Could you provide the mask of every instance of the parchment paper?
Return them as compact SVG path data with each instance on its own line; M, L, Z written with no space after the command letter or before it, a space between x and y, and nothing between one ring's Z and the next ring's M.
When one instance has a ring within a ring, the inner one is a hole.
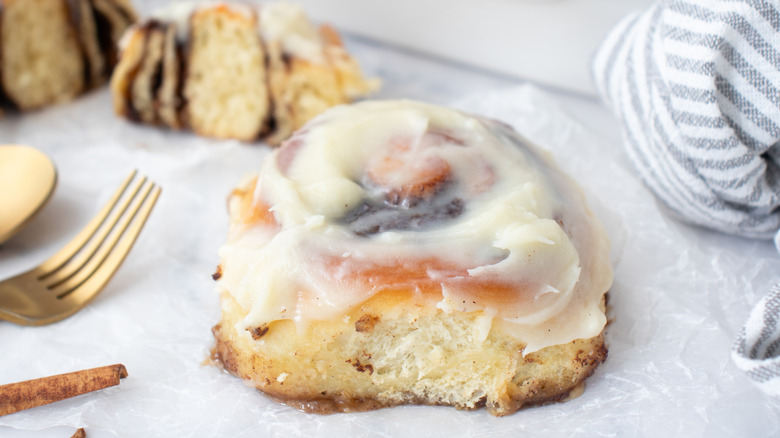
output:
M104 292L79 314L54 325L31 328L0 322L0 384L114 363L125 363L130 374L118 387L0 418L0 436L66 436L67 427L85 427L89 437L403 436L570 436L779 436L780 404L754 389L729 360L730 347L750 309L780 276L777 253L770 243L744 240L686 226L666 215L636 179L613 135L605 136L574 120L553 96L530 85L474 94L455 103L460 108L507 121L552 153L560 165L583 185L593 209L606 225L614 245L615 283L610 293L609 358L588 381L585 393L571 402L527 409L505 418L493 418L483 410L466 412L444 407L401 407L365 413L322 416L305 414L273 402L206 361L212 344L210 329L219 320L218 299L211 276L218 262L217 250L227 235L226 196L245 173L257 171L269 150L266 146L202 139L191 134L163 131L114 119L107 90L96 91L73 103L46 111L0 120L1 142L32 144L51 156L59 169L60 182L52 201L32 223L0 249L0 279L22 271L45 259L79 230L101 206L128 171L135 167L163 185L163 194L135 248ZM389 87L400 98L404 87Z

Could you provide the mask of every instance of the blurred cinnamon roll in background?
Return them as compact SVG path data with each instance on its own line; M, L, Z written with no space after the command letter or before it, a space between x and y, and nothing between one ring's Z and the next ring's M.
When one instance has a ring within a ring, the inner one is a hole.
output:
M202 136L250 141L262 139L271 144L277 144L310 119L331 106L347 103L374 90L378 83L364 78L356 61L347 53L336 31L328 26L317 27L309 21L301 7L287 3L271 3L255 5L239 3L223 3L196 5L186 3L173 5L157 13L128 32L123 41L120 63L112 78L111 89L116 113L133 121L177 129L190 129Z

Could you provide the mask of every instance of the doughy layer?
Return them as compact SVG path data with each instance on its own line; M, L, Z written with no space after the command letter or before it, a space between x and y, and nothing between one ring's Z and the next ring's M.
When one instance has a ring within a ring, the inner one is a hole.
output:
M612 279L606 235L588 209L579 187L552 165L548 157L506 126L444 108L411 101L375 101L334 108L311 121L265 161L251 202L236 219L227 243L220 251L222 274L219 287L246 312L234 326L238 333L290 319L303 334L313 322L339 319L380 292L410 291L428 306L446 313L479 313L480 336L486 337L495 326L519 341L526 355L544 348L599 336L607 320L600 305Z
M485 408L495 416L508 415L525 406L562 401L578 396L584 388L584 382L606 358L607 352L602 335L549 347L524 355L522 343L498 329L493 329L484 337L480 313L445 312L430 308L411 294L380 293L336 320L313 322L306 333L300 333L290 320L280 321L248 331L236 329L236 323L246 315L230 294L222 295L223 319L213 330L217 342L214 355L226 369L277 400L311 413L353 412L405 404L447 405L463 409Z

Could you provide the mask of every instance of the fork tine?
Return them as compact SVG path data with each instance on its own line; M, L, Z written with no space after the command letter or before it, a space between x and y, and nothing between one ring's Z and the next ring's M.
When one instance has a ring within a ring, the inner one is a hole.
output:
M146 177L143 177L129 189L129 193L119 205L114 204L111 214L90 237L87 243L75 254L56 269L38 276L40 280L44 280L51 287L68 279L77 273L83 271L83 268L90 262L94 263L95 257L103 248L107 237L117 226L117 224L127 211L134 199L137 204L150 191L154 184L149 181L148 185ZM144 186L146 190L140 194L140 200L138 196Z
M55 254L40 265L38 269L46 275L57 270L68 261L82 249L96 232L107 218L131 182L135 178L137 171L133 170L125 179L109 200L94 218L67 244Z
M75 300L83 306L93 299L103 288L112 277L124 260L131 249L142 229L155 203L161 192L160 188L156 187L152 192L143 206L136 216L134 221L115 248L106 258L104 262L96 272L84 282L75 289L63 297L64 300Z
M108 238L111 233L115 233L115 241L130 221L138 207L154 186L154 183L147 181L145 177L131 188L129 193L124 199L119 206L115 206L111 214L101 225L99 229L90 238L87 244L75 255L56 270L44 274L39 277L49 289L72 278L77 273L83 278L84 273L92 270L102 262L102 258L112 247L106 242L111 242Z
M145 197L143 203L132 216L131 224L121 233L121 240L115 243L114 248L105 259L103 264L85 281L63 296L55 296L51 290L51 298L63 305L58 306L58 311L45 316L33 319L8 319L27 325L43 325L53 323L66 318L75 313L88 303L100 292L122 263L134 244L153 208L161 192L160 186L157 186Z
M118 252L126 255L140 232L160 193L161 189L150 181L133 200L132 204L124 213L116 225L116 231L99 245L99 249L85 265L75 267L76 271L67 277L60 279L55 275L52 282L47 286L59 298L64 297L96 275L100 276L104 266L112 266L109 264L105 264L110 256ZM124 258L122 255L115 267L111 271L106 279L106 283ZM70 268L68 263L66 267Z

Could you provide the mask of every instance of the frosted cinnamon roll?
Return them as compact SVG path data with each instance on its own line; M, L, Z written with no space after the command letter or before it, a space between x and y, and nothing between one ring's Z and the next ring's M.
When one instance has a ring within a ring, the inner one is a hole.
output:
M604 296L612 283L608 241L602 228L587 207L580 188L552 164L551 159L506 125L445 108L409 101L371 101L331 109L312 120L267 158L258 176L247 179L231 195L229 205L231 225L227 243L220 250L221 263L217 275L223 318L215 328L215 356L225 367L272 397L312 412L350 411L402 404L442 404L470 410L484 405L494 415L506 415L525 405L562 400L581 391L582 383L607 356L602 333L606 323Z

